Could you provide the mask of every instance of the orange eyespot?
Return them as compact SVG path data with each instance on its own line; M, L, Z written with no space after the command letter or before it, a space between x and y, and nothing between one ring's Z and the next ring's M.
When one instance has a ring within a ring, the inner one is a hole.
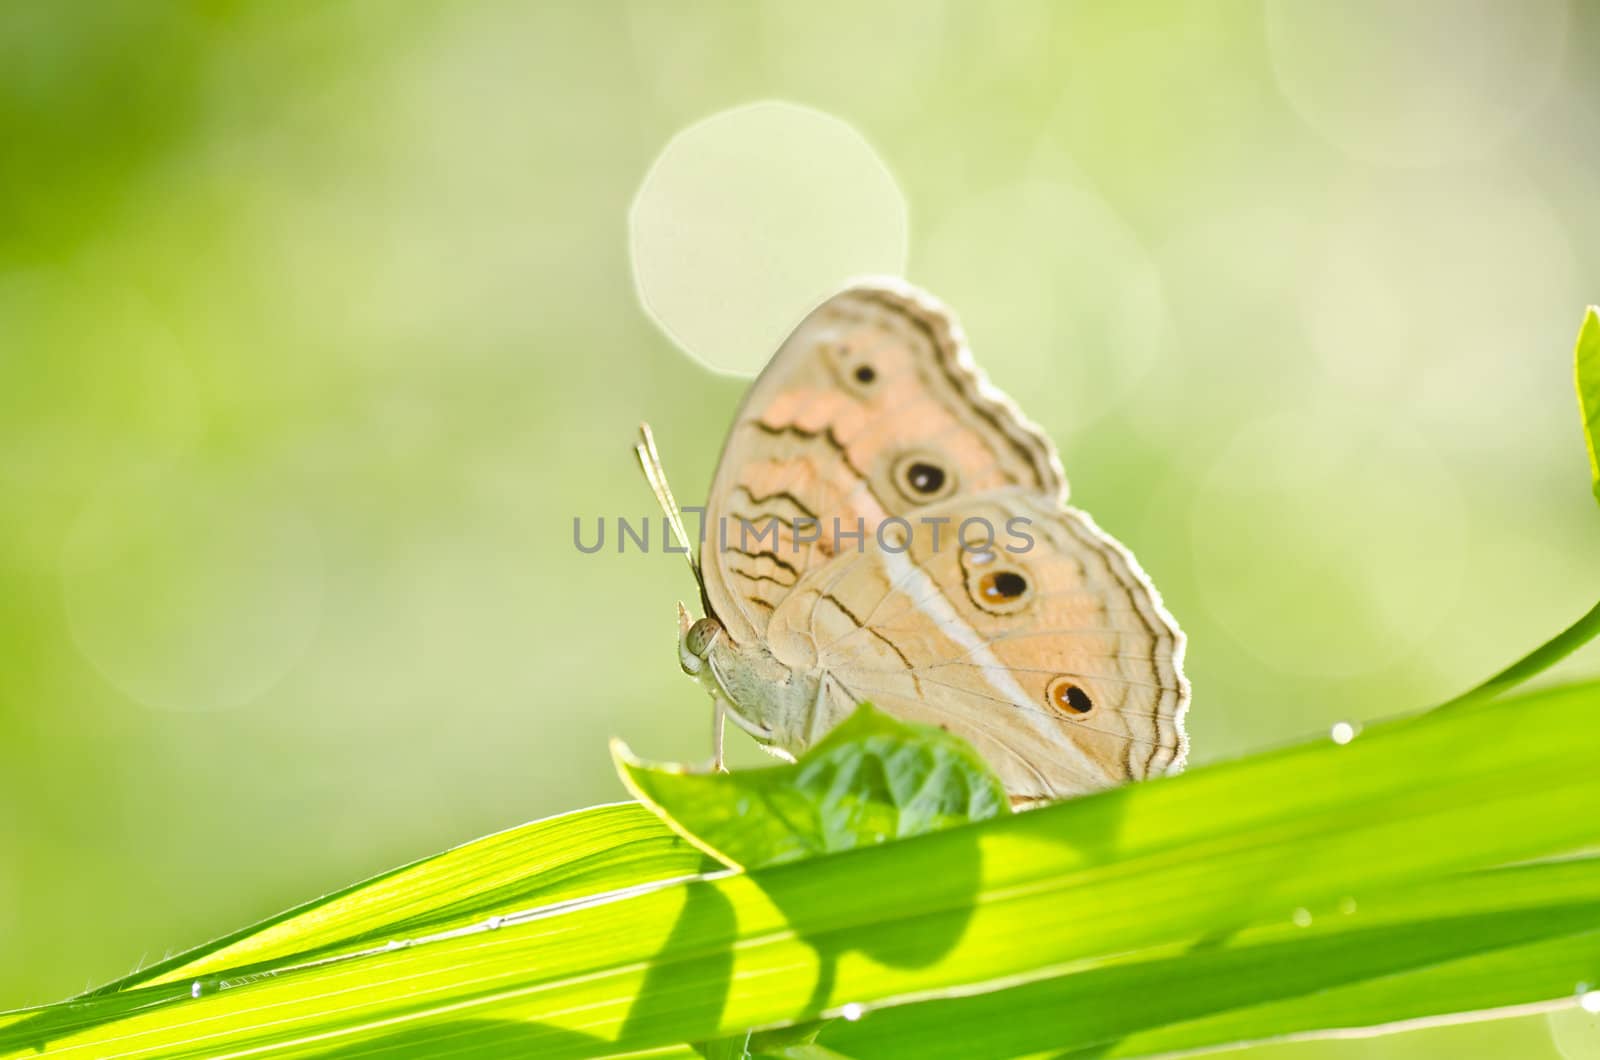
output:
M989 614L999 616L1016 615L1032 605L1035 595L1035 585L1029 573L1013 559L1002 560L992 551L962 553L961 561L966 574L965 587L969 598L976 607Z
M986 602L1001 604L1016 600L1028 591L1028 580L1020 573L1010 570L999 570L984 573L978 580L978 592Z
M1081 717L1089 715L1096 707L1090 695L1081 687L1071 679L1065 676L1058 676L1051 681L1046 690L1046 700L1049 705L1070 716Z

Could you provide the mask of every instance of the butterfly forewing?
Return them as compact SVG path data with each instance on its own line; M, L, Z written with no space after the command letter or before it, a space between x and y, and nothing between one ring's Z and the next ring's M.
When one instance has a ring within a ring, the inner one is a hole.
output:
M736 642L758 636L799 576L830 561L859 531L871 536L883 519L947 499L1016 486L1064 501L1066 483L1050 442L981 379L949 314L925 296L893 283L854 287L813 310L783 345L748 394L730 433L708 503L704 573L708 601Z

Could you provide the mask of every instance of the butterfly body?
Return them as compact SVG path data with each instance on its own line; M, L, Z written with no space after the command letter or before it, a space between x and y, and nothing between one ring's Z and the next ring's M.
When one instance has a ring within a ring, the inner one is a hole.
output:
M992 763L1018 802L1057 798L1174 770L1183 764L1188 684L1181 671L1184 638L1132 556L1066 501L1067 487L1052 445L976 372L954 318L924 294L891 281L853 286L810 313L755 382L735 421L707 503L700 562L707 616L682 630L680 659L736 723L779 754L798 755L865 700L903 717L944 727L968 739Z
M767 749L787 758L797 756L838 720L823 694L827 675L813 664L801 659L782 660L767 644L759 641L735 645L714 618L703 618L681 636L679 653L685 670L702 681L711 696L729 707L729 717Z

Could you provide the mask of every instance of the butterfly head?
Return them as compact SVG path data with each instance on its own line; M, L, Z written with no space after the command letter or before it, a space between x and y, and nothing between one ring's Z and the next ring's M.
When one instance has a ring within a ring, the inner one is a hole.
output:
M704 617L689 625L687 613L680 605L680 641L679 646L680 664L685 673L691 676L698 676L706 664L706 660L715 642L724 632L721 623L716 618Z

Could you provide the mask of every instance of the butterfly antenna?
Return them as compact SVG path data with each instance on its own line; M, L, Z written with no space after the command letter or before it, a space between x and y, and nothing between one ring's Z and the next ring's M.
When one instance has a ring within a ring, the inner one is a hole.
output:
M671 491L655 442L649 423L640 423L641 440L635 447L635 451L648 483L666 518L679 547L683 550L697 584L704 596L704 584L697 559L679 507Z

